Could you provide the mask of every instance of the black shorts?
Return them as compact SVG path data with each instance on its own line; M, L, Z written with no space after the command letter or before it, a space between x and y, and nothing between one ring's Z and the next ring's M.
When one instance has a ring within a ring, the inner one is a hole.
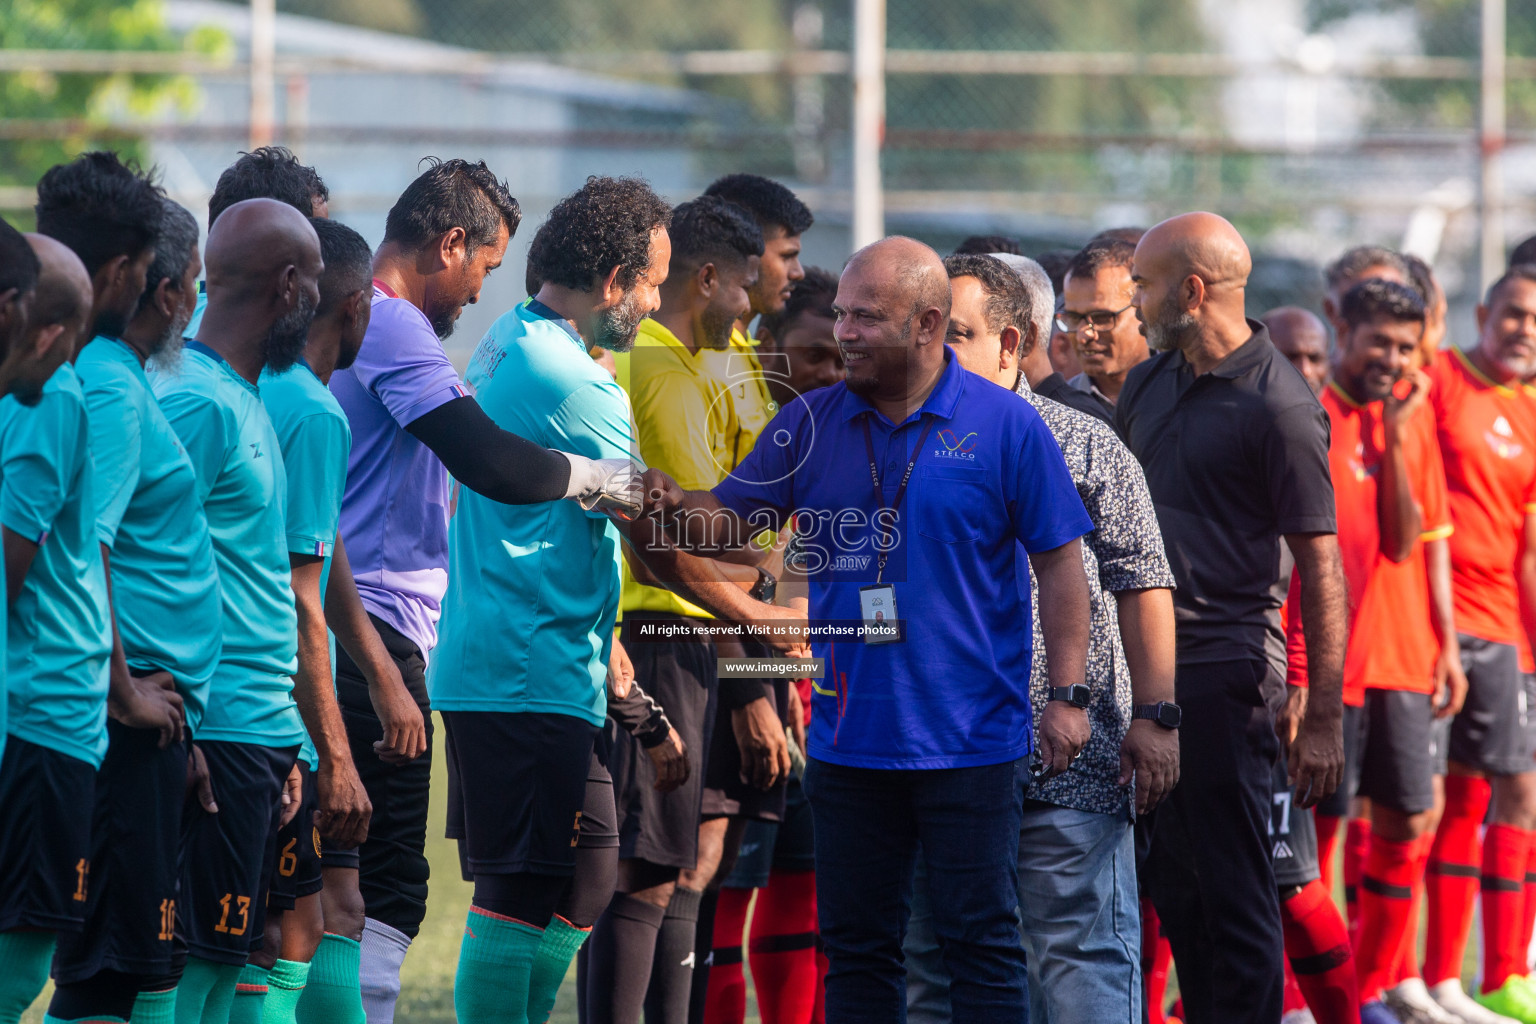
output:
M785 782L781 782L770 790L761 790L742 778L741 752L731 724L731 709L718 698L705 772L705 786L702 798L702 814L704 818L737 817L766 822L781 821L784 813ZM788 721L788 679L776 679L771 683L775 710L781 723ZM767 645L747 639L743 645L747 657L770 657L774 653Z
M606 755L602 750L603 738L600 733L590 761L584 797L577 829L576 849L616 848L619 844L613 799L612 780L606 765ZM457 842L461 876L465 882L474 882L474 873L468 864L464 841Z
M197 743L207 761L218 813L205 814L193 794L188 797L183 824L181 894L177 917L177 934L191 954L215 963L242 964L262 942L267 889L276 861L276 841L281 813L281 792L298 753L298 747L272 748L246 743L211 741Z
M189 746L185 742L159 749L159 731L131 728L108 719L109 748L96 778L89 882L83 930L60 937L54 968L55 980L62 983L80 982L106 970L145 976L171 975L178 899L179 848Z
M768 884L772 871L800 872L814 870L813 833L810 808L799 779L792 776L787 785L785 814L782 822L749 821L746 826L737 860L732 872L722 884L727 888L744 889L762 888Z
M1272 810L1269 834L1273 849L1273 864L1277 889L1283 890L1304 886L1320 877L1317 837L1312 811L1297 806L1294 789L1288 783L1286 762L1282 759L1276 763L1273 783Z
M688 782L670 793L656 793L654 769L642 746L610 720L607 727L622 857L685 870L695 867L704 782L704 754L712 737L717 699L716 651L712 641L701 639L657 641L635 639L631 632L640 621L693 622L686 617L661 613L629 613L625 618L620 636L634 664L636 682L660 704L685 745L690 771Z
M1368 689L1365 694L1363 741L1359 759L1357 795L1411 816L1428 810L1434 805L1435 748L1433 707L1431 695L1394 690Z
M373 807L367 838L359 848L345 849L321 843L326 867L359 869L358 888L364 900L367 916L414 938L425 915L430 870L425 850L431 787L434 729L425 682L425 658L415 643L372 612L369 617L423 715L428 747L417 759L400 766L380 760L372 745L383 738L383 729L373 707L367 677L339 646L335 655L337 695L353 761Z
M89 893L92 820L96 771L90 763L12 735L5 737L4 755L0 762L0 810L5 824L0 829L0 932L21 928L73 933L81 929Z
M531 873L564 876L572 875L597 727L582 719L563 714L468 711L442 711L447 740L448 788L447 838L459 840L462 864L470 875Z
M269 910L280 911L293 910L297 900L319 893L322 888L322 844L319 831L314 821L318 803L318 788L315 774L301 757L298 763L303 782L302 799L299 811L291 821L279 830L276 842L276 857L269 883L267 906Z
M1536 701L1536 679L1520 671L1518 651L1513 645L1497 643L1463 634L1459 636L1463 664L1469 684L1466 702L1450 728L1448 760L1496 777L1536 771L1536 716L1530 713Z
M1344 705L1342 719L1344 769L1340 784L1332 795L1315 806L1316 814L1328 817L1346 818L1350 817L1350 805L1360 785L1361 762L1365 724L1365 710L1363 706Z

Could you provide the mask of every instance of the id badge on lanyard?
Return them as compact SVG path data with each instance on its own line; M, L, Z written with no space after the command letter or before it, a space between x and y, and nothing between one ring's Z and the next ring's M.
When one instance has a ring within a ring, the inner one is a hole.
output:
M902 624L897 612L894 584L883 582L883 574L891 549L877 539L877 578L875 584L860 587L860 600L864 642L869 645L900 642L903 638ZM933 421L932 413L923 417L923 427L895 494L890 511L898 513L912 474ZM862 421L872 480L879 509L883 512L886 506L867 416ZM876 538L884 537L877 529Z

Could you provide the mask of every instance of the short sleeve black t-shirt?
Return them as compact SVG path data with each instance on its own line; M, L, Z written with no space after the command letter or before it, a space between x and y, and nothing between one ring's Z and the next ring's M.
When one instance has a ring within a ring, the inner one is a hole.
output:
M1280 537L1287 533L1336 533L1334 497L1328 462L1329 430L1325 411L1299 374L1275 349L1264 326L1250 319L1252 337L1206 374L1196 377L1181 351L1160 353L1131 370L1117 405L1116 429L1143 466L1176 581L1177 659L1184 663L1284 656L1274 585L1280 570Z

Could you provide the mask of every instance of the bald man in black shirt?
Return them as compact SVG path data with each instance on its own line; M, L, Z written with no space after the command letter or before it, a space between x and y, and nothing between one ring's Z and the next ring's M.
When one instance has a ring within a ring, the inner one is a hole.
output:
M1132 369L1117 406L1117 428L1145 470L1177 585L1177 702L1183 707L1181 782L1151 820L1145 879L1174 951L1189 1024L1273 1024L1282 1014L1282 933L1268 835L1273 765L1279 752L1272 710L1283 692L1284 650L1273 587L1278 571L1280 537L1286 537L1301 577L1312 705L1288 753L1290 778L1306 808L1336 789L1342 770L1341 699L1346 597L1337 544L1325 414L1310 389L1273 346L1263 325L1244 316L1244 288L1252 264L1246 246L1232 225L1216 215L1199 213L1174 218L1152 228L1137 246L1133 267L1137 316L1156 356Z

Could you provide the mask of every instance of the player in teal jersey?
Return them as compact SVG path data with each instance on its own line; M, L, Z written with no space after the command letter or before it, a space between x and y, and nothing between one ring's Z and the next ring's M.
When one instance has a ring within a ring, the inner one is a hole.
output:
M310 221L319 236L325 268L320 284L320 298L302 359L285 373L264 372L260 392L280 442L289 481L286 515L287 542L298 614L299 668L294 691L310 737L300 755L305 789L300 814L278 837L278 869L271 881L264 946L251 957L231 1021L256 1020L259 986L267 986L259 1019L269 1024L294 1021L302 992L303 1018L337 1024L364 1019L356 966L363 922L360 906L348 921L322 914L321 887L347 889L358 904L356 869L323 870L323 845L352 849L366 836L371 805L355 768L335 695L325 596L328 590L356 590L347 568L332 565L352 434L344 414L325 384L334 370L352 364L367 328L371 303L371 250L363 238L345 225L317 218ZM395 666L366 616L362 638L337 621L338 637L359 663L369 663L358 641L372 641L374 662L393 672Z
M219 628L176 628L175 622L218 623L220 609L219 586L208 529L191 464L151 390L144 364L175 365L201 270L197 224L190 212L163 198L155 254L137 309L120 338L98 336L87 344L76 362L89 414L89 449L96 468L96 535L108 555L108 577L126 676L108 725L109 747L97 780L91 854L92 874L83 933L60 940L50 1018L62 1020L129 1016L143 992L139 1017L167 1014L174 999L174 929L178 891L177 862L190 745L150 717L121 714L132 703L154 705L170 687L183 702L188 733L198 728L223 637Z
M258 198L226 209L210 232L206 255L209 303L197 339L188 342L178 373L157 373L154 392L190 457L203 500L220 577L224 642L198 738L213 774L218 814L192 812L187 826L178 928L190 954L177 999L177 1022L226 1020L237 976L263 929L267 883L276 859L274 846L282 815L281 795L306 732L292 693L297 663L297 624L286 537L287 480L280 446L256 387L263 369L286 370L299 359L318 298L318 279L323 269L318 240L304 215L281 203Z
M91 463L86 447L86 408L73 367L61 357L71 357L88 320L92 297L89 277L75 254L50 238L28 237L42 269L25 343L45 346L56 353L56 366L31 409L11 397L0 400L0 513L7 569L6 747L0 765L0 804L6 820L0 831L0 1022L14 1024L45 984L56 934L79 930L89 883L89 845L95 772L106 746L107 663L111 644L104 573L94 530Z

